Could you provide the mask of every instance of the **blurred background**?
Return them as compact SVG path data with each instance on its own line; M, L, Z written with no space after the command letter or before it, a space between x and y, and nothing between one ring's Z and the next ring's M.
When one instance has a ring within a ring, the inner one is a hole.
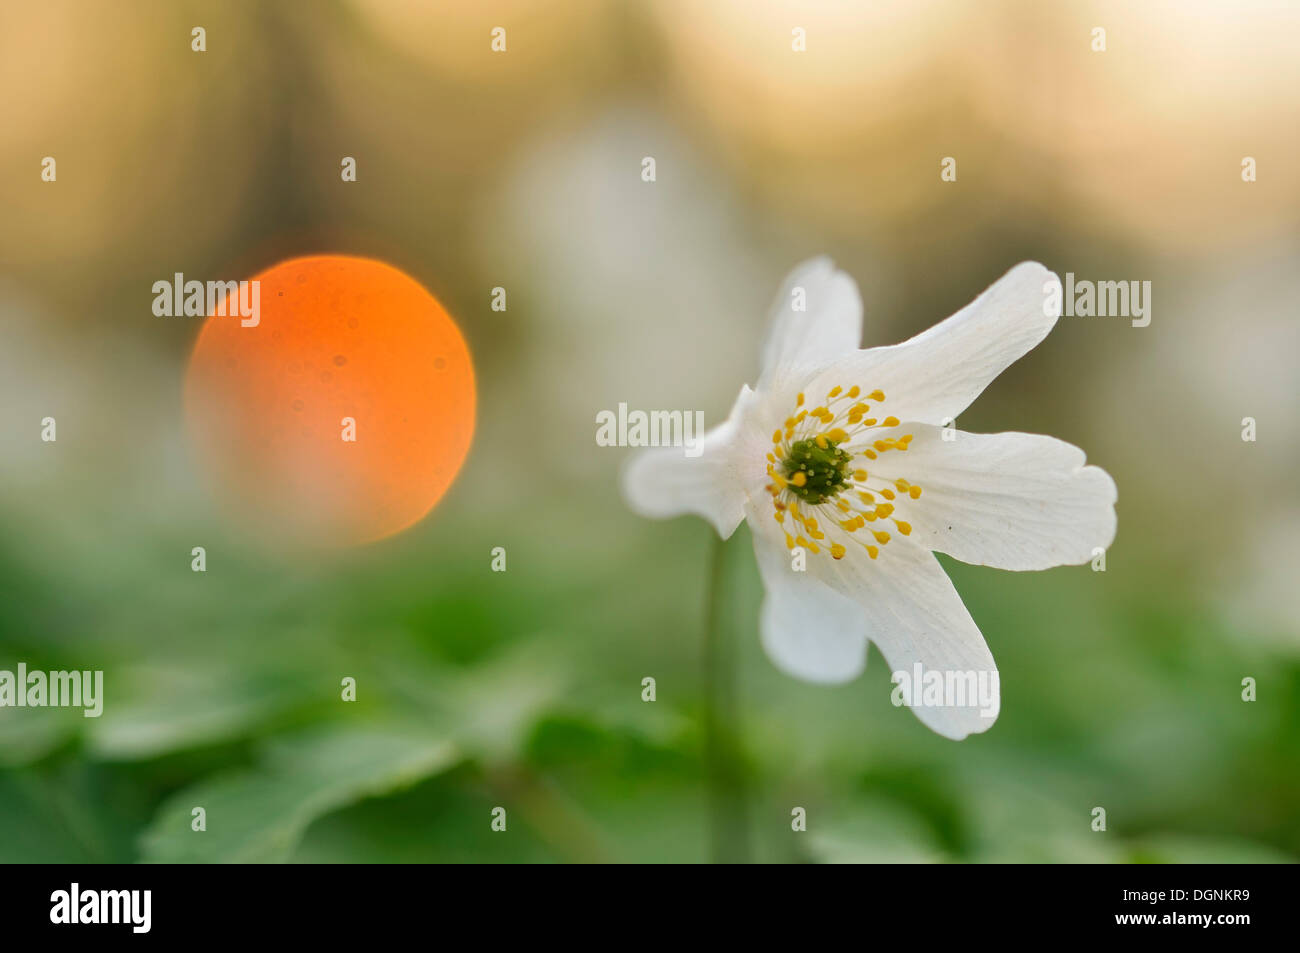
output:
M228 2L43 0L0 8L0 667L104 669L105 712L0 708L0 861L1026 861L1071 862L1290 861L1300 855L1300 527L1297 309L1300 292L1300 8L1285 2L780 2L760 0L239 0ZM726 693L707 693L703 659L711 532L701 520L640 521L620 501L616 478L629 450L595 446L595 413L606 408L699 408L716 424L756 367L768 306L790 266L826 252L861 285L867 346L895 343L949 315L1023 258L1087 279L1152 281L1152 324L1070 316L960 418L964 430L1047 432L1082 446L1119 484L1119 533L1102 574L1084 566L1018 575L944 561L1000 665L1004 705L992 731L953 744L889 704L888 670L874 649L862 679L829 689L782 677L762 654L755 628L761 590L744 528L723 551ZM340 551L275 549L219 508L189 446L180 392L199 320L153 316L151 283L171 276L240 279L291 256L320 251L380 257L407 271L442 300L469 340L480 388L476 442L455 486L426 520L386 542ZM357 182L340 182L341 157L357 158ZM208 831L190 832L191 807L205 806ZM57 158L57 183L41 181L41 157ZM791 832L792 807L808 810L808 832ZM57 418L57 443L39 440L44 416ZM358 701L340 701L341 678L356 678ZM507 807L508 831L490 830L493 807ZM944 156L957 158L957 181L939 180ZM725 724L721 746L704 733L713 716ZM495 286L507 288L508 311L490 309ZM641 181L642 157L656 158L656 182ZM507 52L490 51L495 26L506 28ZM509 554L506 573L489 569L496 546ZM189 568L197 545L207 548L207 572ZM190 50L194 26L206 29L206 53ZM1258 440L1242 441L1242 418L1256 418Z

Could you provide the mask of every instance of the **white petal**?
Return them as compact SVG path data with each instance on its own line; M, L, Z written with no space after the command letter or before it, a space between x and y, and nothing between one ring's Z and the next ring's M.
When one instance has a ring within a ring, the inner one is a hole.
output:
M899 499L895 516L912 524L911 541L969 563L1011 570L1039 570L1061 565L1082 564L1094 558L1094 548L1107 548L1115 537L1117 488L1110 475L1097 466L1086 466L1083 450L1049 436L1019 433L977 434L953 431L946 443L939 427L905 424L887 434L913 433L909 450L882 454L874 472L888 479L901 477L921 486L922 494L917 500Z
M801 369L806 372L854 353L861 346L862 324L862 303L855 283L847 274L837 271L829 257L820 257L800 264L787 277L770 310L770 328L763 349L760 381L756 389L763 392L781 388ZM802 310L795 310L797 293L801 298Z
M828 587L808 571L794 571L783 536L755 523L761 515L751 517L755 553L765 587L765 595L760 616L760 631L762 644L775 665L788 674L810 682L841 683L855 679L865 668L867 649L864 615L856 604ZM811 561L828 557L807 552L806 559Z
M891 415L899 419L941 424L948 418L956 418L1003 370L1042 341L1059 317L1059 306L1049 306L1047 289L1060 280L1040 263L1026 262L1017 265L966 307L934 327L898 345L861 350L826 367L805 386L810 396L823 394L834 386L860 386L865 393L880 389L887 399L873 406L881 418Z
M729 537L744 518L745 488L763 479L766 448L761 442L755 443L745 424L756 403L756 395L744 385L727 420L705 434L698 456L688 456L683 447L665 447L642 450L632 456L623 472L622 484L625 498L632 509L640 515L653 518L666 518L692 513L706 518L723 538Z
M992 693L987 708L976 699L965 705L913 705L913 711L921 721L937 733L956 740L988 729L996 719L1000 704L995 662L980 632L935 556L903 538L895 536L873 561L856 546L842 560L833 560L824 554L810 558L808 569L833 589L856 602L865 621L868 638L877 645L892 672L911 672L918 662L925 672L984 674L984 681Z

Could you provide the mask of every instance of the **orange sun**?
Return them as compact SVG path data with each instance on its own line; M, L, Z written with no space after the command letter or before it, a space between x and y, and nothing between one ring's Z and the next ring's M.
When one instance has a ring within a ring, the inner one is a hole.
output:
M262 528L330 542L365 542L396 533L421 519L446 492L466 457L475 426L475 386L470 354L457 326L436 299L404 272L378 261L344 256L317 256L287 260L259 274L260 321L241 322L235 292L225 308L207 316L190 359L186 383L186 416L203 465L214 473L223 492Z

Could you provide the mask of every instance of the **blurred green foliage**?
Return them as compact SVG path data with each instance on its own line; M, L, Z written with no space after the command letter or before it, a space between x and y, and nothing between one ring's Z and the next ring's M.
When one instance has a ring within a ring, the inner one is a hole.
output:
M462 554L468 523L451 509L397 540L323 561L258 562L252 553L212 546L208 573L192 574L186 559L133 547L131 571L152 582L128 598L95 596L93 566L40 569L28 556L29 587L58 593L57 600L7 599L0 659L33 658L32 629L74 606L92 610L103 638L80 645L75 664L106 669L106 709L100 720L61 710L0 710L0 859L7 861L702 861L710 859L708 775L703 759L701 653L708 530L693 519L665 523L593 548L559 544L525 512L510 519L508 572L492 573L489 552ZM1003 671L1003 709L993 730L958 744L936 737L888 700L888 674L875 650L863 679L829 689L780 676L762 654L754 631L760 586L744 530L726 547L723 611L737 639L738 721L746 850L759 861L1289 861L1300 849L1294 794L1300 779L1292 732L1300 700L1296 665L1231 641L1176 595L1080 567L1018 575L948 564ZM1258 679L1259 701L1240 701L1242 674ZM793 806L808 810L808 833L789 829ZM1106 807L1108 831L1090 831L1092 807ZM357 702L340 700L342 677L357 679ZM641 678L657 679L657 701L641 701ZM206 832L190 831L194 806L206 808ZM507 832L489 826L495 806L507 808ZM556 500L576 518L590 500ZM635 527L608 499L612 525ZM22 556L6 542L5 561Z

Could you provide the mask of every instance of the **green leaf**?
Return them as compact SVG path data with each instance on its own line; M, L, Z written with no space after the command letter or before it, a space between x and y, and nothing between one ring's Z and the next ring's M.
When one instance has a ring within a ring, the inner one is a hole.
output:
M809 817L807 834L791 834L797 845L800 838L807 838L802 843L812 859L825 863L934 863L949 860L937 843L933 834L922 820L906 809L881 799L863 799L852 803L823 822L815 816Z
M86 821L87 811L78 803L77 792L72 792L42 772L17 770L0 773L0 863L100 863L109 859L99 848L98 828Z
M1131 845L1130 861L1140 863L1201 864L1225 864L1296 863L1295 858L1270 846L1235 837L1210 837L1176 834L1159 834L1142 838Z
M0 768L20 766L39 760L58 748L75 735L80 728L91 720L85 718L81 709L61 708L15 708L0 708Z
M120 761L144 760L202 745L223 742L241 736L280 711L304 700L299 680L277 677L277 673L240 673L230 667L206 664L200 672L171 664L123 669L108 686L117 694L107 697L103 715L87 724L88 747L96 758Z
M314 819L362 799L390 793L449 768L460 756L451 743L406 729L343 729L332 727L274 741L267 745L260 768L204 781L177 794L164 805L140 843L145 862L280 862L288 857ZM206 810L206 831L191 830L192 810L199 806Z

